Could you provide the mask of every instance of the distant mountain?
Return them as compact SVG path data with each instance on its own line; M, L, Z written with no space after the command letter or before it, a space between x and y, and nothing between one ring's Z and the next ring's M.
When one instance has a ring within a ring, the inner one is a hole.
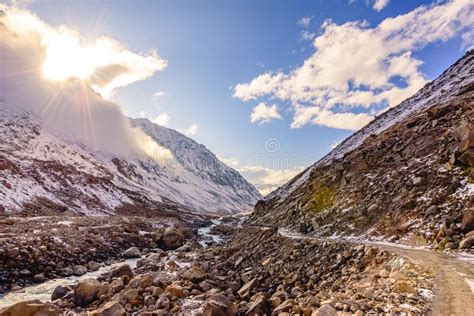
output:
M319 161L281 187L270 194L256 206L252 220L256 225L295 226L303 232L314 231L323 235L341 234L352 235L365 234L391 236L398 238L417 235L431 241L440 242L438 227L460 227L473 215L474 195L474 51L470 51L435 80L429 83L413 96L379 116L366 126L343 142ZM460 240L462 233L456 228L454 236Z
M28 111L10 106L0 102L0 212L40 215L70 212L92 215L111 214L134 214L138 215L169 210L179 210L195 212L233 213L251 208L262 195L237 172L219 161L211 151L189 138L173 130L162 127L143 119L131 120L133 124L140 127L158 143L172 152L175 159L170 163L160 163L150 159L138 158L128 159L120 158L101 152L95 152L80 143L70 141L45 127L40 117Z

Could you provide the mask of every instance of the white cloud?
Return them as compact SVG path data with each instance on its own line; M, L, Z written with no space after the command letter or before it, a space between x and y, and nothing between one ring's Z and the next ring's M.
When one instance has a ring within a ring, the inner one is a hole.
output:
M293 169L275 170L259 166L244 166L236 169L242 174L242 176L255 186L259 191L262 195L266 195L279 187L287 182L302 171L305 168L299 167Z
M167 61L161 58L155 50L142 53L130 52L123 44L116 40L108 37L100 37L91 41L85 40L78 32L63 25L56 27L49 25L28 11L16 8L0 5L0 10L7 12L7 26L21 36L36 37L40 41L45 53L41 65L36 65L42 68L43 76L47 79L61 82L70 78L78 78L86 82L104 97L110 98L116 89L150 77L156 72L165 69L167 65Z
M271 120L278 119L282 119L281 115L278 113L278 109L276 105L268 106L262 102L257 105L253 110L250 117L252 123L257 123L260 125L264 123L270 122Z
M218 159L228 166L232 167L233 168L237 168L240 164L239 160L238 159L234 157L230 157L225 155L218 154L216 155Z
M260 166L253 166L243 165L238 158L226 155L218 155L217 156L222 162L238 171L244 178L255 186L263 196L268 194L286 183L306 168L303 167L297 167L286 169L273 169Z
M297 22L298 25L305 28L308 28L311 22L312 17L304 17L300 19Z
M375 0L375 1L373 5L373 9L380 12L380 11L384 8L389 4L390 0Z
M196 134L198 130L198 126L199 125L193 124L185 131L185 135L186 134L190 136L196 135Z
M316 35L317 34L313 33L310 32L306 30L301 32L301 36L302 40L308 41L312 41L316 36Z
M373 28L365 21L348 22L340 25L328 20L323 23L320 35L313 40L314 53L298 67L288 72L279 71L263 73L247 83L239 83L234 88L234 96L244 101L259 99L278 100L290 105L294 114L291 126L295 128L308 124L318 124L326 126L354 130L364 126L377 112L386 110L385 106L392 107L419 90L427 81L420 69L422 61L414 57L413 52L423 49L427 44L446 41L460 34L465 42L469 42L474 22L474 2L461 0L453 0L445 3L419 7L408 13L384 20ZM402 81L403 85L396 85L395 81Z
M167 159L173 156L168 150L160 146L140 130L132 127L117 103L105 99L91 88L92 83L99 83L98 78L94 79L99 69L94 68L91 73L81 73L81 67L88 68L93 62L83 60L84 56L78 56L75 48L80 35L65 27L53 28L42 21L28 11L8 7L0 3L0 8L4 13L0 14L0 99L4 100L6 106L25 108L36 113L42 119L42 123L51 131L64 139L81 143L94 151L106 152L115 156L148 156L157 159ZM146 71L148 76L154 72L157 60L127 51L121 46L113 46L119 50L104 48L102 44L119 43L110 39L94 41L101 47L88 46L91 50L84 53L105 53L111 58L111 64L94 64L106 67L115 65L116 61L124 61L121 65L127 69L125 77L121 75L111 77L107 80L100 82L105 87L113 89L127 82L139 80ZM61 66L66 73L75 72L83 77L61 81L53 80L45 75L45 70L52 71L53 75L61 75L60 70ZM56 65L48 64L54 61L49 59L57 55L59 59ZM60 47L55 47L61 43L64 50L64 57L59 54ZM144 70L149 61L152 69ZM115 67L110 67L109 71L114 72ZM96 56L101 60L102 56Z
M159 91L155 93L154 92L153 96L158 97L164 96L166 94L162 91Z
M171 118L170 117L167 113L162 113L152 120L152 122L161 126L168 126Z

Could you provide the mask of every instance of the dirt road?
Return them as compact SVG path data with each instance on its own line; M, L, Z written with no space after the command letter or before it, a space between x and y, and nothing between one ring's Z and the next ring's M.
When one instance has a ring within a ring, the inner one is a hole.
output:
M435 286L435 295L432 301L432 310L431 314L437 316L449 316L453 315L466 316L474 316L474 256L459 256L433 251L426 249L412 248L402 245L390 243L385 243L338 238L337 240L340 241L361 244L369 244L410 258L415 264L419 264L429 269L433 275ZM300 239L313 239L322 240L321 238L304 235L283 229L279 229L279 234L287 238Z

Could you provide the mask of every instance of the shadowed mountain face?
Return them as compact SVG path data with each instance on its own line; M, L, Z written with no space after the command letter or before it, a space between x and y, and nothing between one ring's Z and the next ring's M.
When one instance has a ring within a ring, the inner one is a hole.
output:
M223 164L208 150L203 146L175 131L157 126L149 121L139 120L133 122L138 125L158 143L171 150L174 157L171 161L157 161L145 158L119 158L112 155L91 150L80 143L70 141L47 128L39 117L30 112L0 103L0 211L8 213L24 212L28 214L56 214L68 211L92 215L120 213L137 215L155 211L178 210L197 212L232 213L251 208L261 196L256 189L242 178L239 173Z
M314 231L323 235L341 234L350 235L368 234L373 235L387 235L396 238L420 238L435 242L441 242L443 235L439 233L441 224L458 228L466 214L472 211L474 195L473 155L474 139L474 52L470 51L438 78L421 89L417 94L381 115L361 130L347 139L325 157L257 204L253 219L254 223L271 223L276 226L295 226L303 232Z

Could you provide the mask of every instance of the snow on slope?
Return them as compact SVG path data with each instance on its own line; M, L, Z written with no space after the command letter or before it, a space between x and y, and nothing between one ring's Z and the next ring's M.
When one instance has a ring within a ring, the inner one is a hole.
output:
M474 50L471 50L445 71L435 80L427 84L413 96L411 97L377 117L363 128L349 137L316 163L308 168L284 185L265 197L266 201L276 197L284 199L288 196L308 179L313 169L319 166L329 165L335 159L341 158L347 153L353 150L362 144L369 136L378 134L409 116L424 110L437 103L446 102L460 94L462 90L472 88L474 84Z
M255 188L244 180L238 173L217 160L213 154L204 147L175 131L159 127L150 122L136 121L161 144L170 148L176 158L175 162L167 164L158 163L152 159L134 158L124 160L99 152L93 152L81 144L63 140L43 126L40 118L29 112L9 106L0 102L0 211L13 212L45 204L57 208L79 212L90 215L103 214L113 214L116 208L136 204L165 208L180 208L184 210L200 212L220 212L230 213L251 208L261 196Z

